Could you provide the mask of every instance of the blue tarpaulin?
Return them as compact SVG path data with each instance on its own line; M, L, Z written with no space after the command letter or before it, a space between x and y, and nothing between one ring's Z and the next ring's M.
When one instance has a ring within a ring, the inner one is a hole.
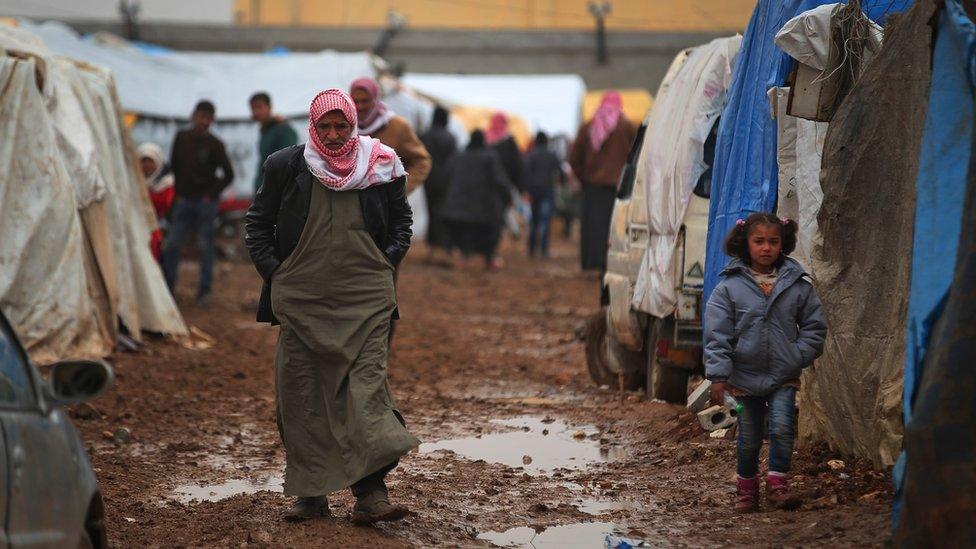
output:
M974 116L974 49L976 45L976 28L966 14L959 0L947 0L938 24L934 49L930 93L919 163L911 282L908 310L903 399L905 424L909 425L912 419L912 408L931 332L941 312L940 305L944 300L952 282L960 235L967 173L972 147ZM904 459L895 470L895 485L901 487Z
M704 297L705 301L718 281L718 275L728 259L722 249L725 236L737 220L757 211L774 211L777 198L776 123L771 116L766 92L771 87L783 85L793 65L793 60L772 42L776 32L790 19L803 12L831 2L820 0L759 0L747 27L740 52L735 61L728 101L720 122L713 175L706 254ZM883 23L888 14L903 11L911 6L911 0L870 1L862 2L862 7L871 19Z

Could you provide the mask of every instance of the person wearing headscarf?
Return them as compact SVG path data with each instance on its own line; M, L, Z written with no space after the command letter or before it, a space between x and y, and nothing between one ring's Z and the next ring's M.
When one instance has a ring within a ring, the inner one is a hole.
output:
M509 121L504 113L498 112L491 117L489 125L485 135L487 144L498 154L509 180L518 192L524 192L523 171L523 160L518 146L509 129Z
M569 161L573 171L582 186L581 239L581 265L583 269L605 270L610 221L618 183L632 145L636 137L637 129L623 114L622 98L618 92L610 90L604 94L593 118L581 127L572 146Z
M467 149L452 158L447 167L448 190L440 213L450 230L453 245L460 250L465 261L473 254L482 255L487 269L496 269L500 267L496 254L504 221L505 210L511 201L512 186L497 155L486 146L485 135L480 129L472 132Z
M298 498L282 518L293 522L330 515L327 495L350 486L356 499L351 519L359 525L404 518L408 511L391 504L384 479L401 457L420 443L407 429L392 396L387 377L388 337L392 318L398 315L393 273L410 246L412 214L405 195L406 170L394 151L377 140L358 134L357 113L351 98L339 89L328 89L318 94L311 103L307 143L275 151L264 164L264 179L245 218L245 241L253 263L264 280L257 321L280 325L275 363L278 428L286 451L284 494Z
M157 144L150 142L139 145L138 152L140 168L148 186L149 195L155 211L158 226L152 233L150 239L150 246L153 254L157 261L161 260L163 242L168 221L167 217L172 207L175 196L174 177L161 148Z
M380 85L374 78L362 77L353 81L350 87L350 94L356 106L359 119L358 131L360 135L373 137L394 150L401 159L409 175L406 191L408 195L424 184L431 169L431 157L407 120L397 115L382 101Z
M449 183L446 169L448 161L457 153L457 141L448 128L449 112L441 106L437 106L434 111L430 130L421 136L421 140L431 156L432 162L431 170L424 186L428 212L428 226L426 240L433 260L435 250L449 250L451 244L448 230L445 226L440 211L444 201Z

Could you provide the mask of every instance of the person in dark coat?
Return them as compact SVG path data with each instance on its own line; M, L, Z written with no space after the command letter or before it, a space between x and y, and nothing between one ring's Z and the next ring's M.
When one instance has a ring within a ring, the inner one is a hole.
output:
M581 266L583 270L593 269L606 270L606 265L610 223L619 179L631 147L637 135L637 127L623 115L622 99L619 93L613 90L606 92L593 118L580 128L570 153L569 160L572 169L582 186L581 237Z
M460 250L465 260L472 254L483 255L487 269L495 269L500 266L495 257L504 220L505 211L511 200L512 187L498 156L486 146L484 133L478 129L472 132L468 148L453 158L447 168L448 190L441 211L442 218L451 232L453 246Z
M555 188L557 184L565 184L566 178L556 155L548 149L549 140L547 135L540 131L536 136L534 148L525 156L525 173L526 191L529 196L531 205L531 217L528 244L529 255L534 258L538 250L545 259L549 256L549 240L550 224L555 202Z
M440 211L447 193L448 183L446 167L449 161L457 152L457 143L455 138L448 129L449 112L441 106L437 106L434 111L431 128L420 137L432 160L432 167L424 186L425 197L427 202L428 216L428 226L426 240L430 250L430 259L434 258L435 250L449 250L451 245L449 235Z
M172 144L170 164L174 175L175 197L171 212L171 224L162 249L162 264L167 285L172 292L176 286L182 249L187 240L196 234L200 249L200 274L197 304L208 308L211 298L213 275L215 223L218 212L218 204L221 193L233 181L234 173L223 142L209 131L215 116L215 106L209 101L204 100L197 104L191 116L192 123L191 127L178 132Z

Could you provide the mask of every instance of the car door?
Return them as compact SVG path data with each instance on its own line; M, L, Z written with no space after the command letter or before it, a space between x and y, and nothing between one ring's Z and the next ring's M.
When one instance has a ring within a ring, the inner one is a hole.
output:
M9 545L16 547L75 547L83 529L85 508L80 491L77 458L72 437L73 431L65 415L57 408L44 406L39 393L39 380L20 344L5 321L0 318L0 421L2 425L7 459L6 468L5 528Z

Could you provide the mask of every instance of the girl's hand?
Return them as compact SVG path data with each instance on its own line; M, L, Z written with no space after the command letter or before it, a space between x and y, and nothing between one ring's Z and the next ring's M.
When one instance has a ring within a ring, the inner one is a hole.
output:
M710 385L709 392L710 400L712 405L722 405L724 400L724 394L726 390L726 382L715 381Z

